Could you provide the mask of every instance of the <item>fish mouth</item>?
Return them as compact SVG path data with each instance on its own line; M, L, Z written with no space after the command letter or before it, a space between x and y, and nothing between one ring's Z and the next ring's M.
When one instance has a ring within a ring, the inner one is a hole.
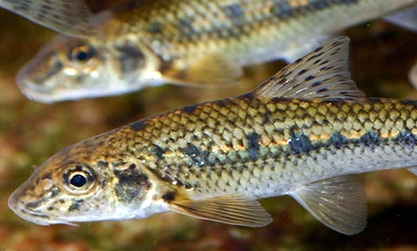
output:
M69 222L63 221L41 212L44 207L40 205L45 199L34 201L28 201L21 199L20 193L18 188L18 190L11 194L8 201L8 205L11 210L18 216L23 219L29 222L44 226L54 224L59 224L76 225Z
M25 205L29 204L32 202L26 203L22 201L17 198L20 197L15 194L17 193L13 193L10 197L8 201L8 205L11 210L17 215L23 219L27 221L35 223L39 225L49 225L50 223L50 217L42 213L32 210L26 208Z
M36 224L39 225L45 226L53 224L62 224L74 226L78 226L76 224L69 222L63 221L56 219L52 218L52 217L45 214L22 207L23 208L11 208L18 216L25 220Z

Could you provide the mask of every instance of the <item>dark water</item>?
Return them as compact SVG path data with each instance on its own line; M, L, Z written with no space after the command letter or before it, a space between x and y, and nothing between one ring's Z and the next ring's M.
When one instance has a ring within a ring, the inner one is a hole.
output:
M262 202L274 218L274 222L266 227L254 229L236 227L198 220L174 214L156 215L148 219L119 222L85 223L75 227L58 225L45 227L26 222L14 215L6 206L9 194L33 172L32 166L38 165L60 149L83 139L150 115L187 104L239 94L251 89L282 67L283 63L278 62L246 69L247 80L245 85L221 90L194 89L169 86L145 89L141 92L124 96L46 105L30 101L21 94L15 84L14 77L21 65L30 59L40 46L53 37L53 33L1 9L0 14L0 231L0 250L243 250L417 250L417 178L403 170L377 172L359 176L361 182L365 184L369 203L369 219L367 229L362 233L349 237L341 235L321 225L291 199L283 197L264 200ZM396 27L382 22L373 22L348 30L345 34L350 36L352 57L351 64L353 78L370 96L417 99L417 91L410 86L407 79L408 70L417 58L417 34ZM105 7L95 4L96 10ZM112 1L103 1L106 5Z

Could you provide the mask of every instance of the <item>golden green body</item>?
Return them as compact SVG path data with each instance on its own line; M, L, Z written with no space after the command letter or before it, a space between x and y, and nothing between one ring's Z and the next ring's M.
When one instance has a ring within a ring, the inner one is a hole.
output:
M379 169L413 166L409 162L410 154L417 157L413 151L417 142L417 104L404 103L388 100L375 100L365 103L351 103L341 102L279 99L269 100L260 100L250 94L242 97L188 107L134 123L128 126L112 132L104 137L118 140L106 143L122 148L124 153L129 155L156 176L176 186L191 189L190 196L198 198L209 196L236 193L248 193L256 197L264 197L283 192L295 184L307 179L315 180L330 177L336 174L356 173L374 170L376 167L372 163L377 157Z

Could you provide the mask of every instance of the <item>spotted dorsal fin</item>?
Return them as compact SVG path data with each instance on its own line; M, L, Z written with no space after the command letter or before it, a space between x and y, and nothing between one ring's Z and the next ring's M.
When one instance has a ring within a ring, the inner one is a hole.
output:
M96 29L93 29L93 25L91 19L92 14L84 1L85 0L70 0L66 1L58 0L0 0L0 7L4 8L8 10L24 17L38 24L63 34L78 37L87 37L95 34Z
M262 99L280 98L311 99L317 99L336 101L358 101L364 99L365 95L362 91L358 89L354 81L350 79L350 73L348 69L348 54L349 38L345 37L339 37L330 41L289 65L284 68L253 91L254 95Z

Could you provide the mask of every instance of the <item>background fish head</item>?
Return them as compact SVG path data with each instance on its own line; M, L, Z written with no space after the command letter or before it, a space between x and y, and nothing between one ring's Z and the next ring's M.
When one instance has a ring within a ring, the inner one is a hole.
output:
M141 76L149 72L145 63L145 55L136 47L124 44L115 46L112 41L108 42L100 41L93 39L85 39L73 38L65 36L59 36L38 52L36 56L19 71L17 78L18 86L27 97L36 101L46 103L53 103L58 101L80 99L90 97L98 97L112 95L115 93L125 93L131 91L131 82L138 83L140 89L142 86Z

